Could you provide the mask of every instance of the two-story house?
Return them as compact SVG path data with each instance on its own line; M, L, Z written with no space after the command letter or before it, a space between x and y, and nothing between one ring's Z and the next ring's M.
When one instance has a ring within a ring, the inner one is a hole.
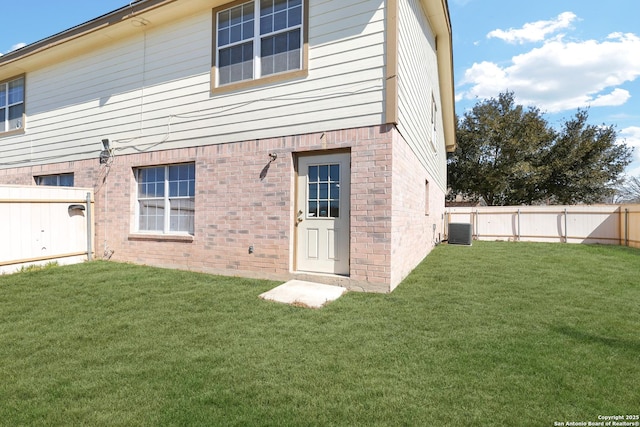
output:
M447 0L138 0L110 13L0 57L0 184L39 185L70 185L95 188L96 258L234 275L280 279L301 277L372 291L389 292L426 256L442 234L446 178L446 152L455 146L455 126L451 31Z

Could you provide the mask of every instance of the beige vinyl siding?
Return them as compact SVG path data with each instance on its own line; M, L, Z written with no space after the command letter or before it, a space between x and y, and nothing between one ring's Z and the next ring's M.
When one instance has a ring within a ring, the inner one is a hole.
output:
M211 94L212 14L210 8L167 25L154 27L152 23L134 37L107 44L91 53L27 73L27 117L25 134L0 138L0 168L93 158L98 158L102 138L109 138L119 154L230 142L381 124L383 115L384 53L384 0L311 1L309 9L309 77L222 94Z
M427 18L418 0L399 0L398 67L398 129L442 192L446 190L446 156L441 104L440 97L435 37L431 29ZM432 96L435 100L437 105L436 129L437 141L432 141L433 130L432 121Z

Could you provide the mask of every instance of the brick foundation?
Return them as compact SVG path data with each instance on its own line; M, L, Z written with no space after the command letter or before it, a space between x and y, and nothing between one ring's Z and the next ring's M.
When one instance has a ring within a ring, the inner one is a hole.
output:
M76 186L95 188L96 258L108 257L112 260L213 273L284 280L294 276L338 284L354 289L381 292L390 292L428 252L433 245L433 223L440 223L440 211L444 209L444 195L434 190L430 202L434 214L425 217L424 184L426 173L395 128L387 125L321 133L117 156L109 168L99 165L97 150L95 159L38 166L0 170L0 184L34 185L33 176L73 172ZM350 274L348 278L297 274L293 273L295 154L337 149L351 152L351 223ZM141 236L135 233L136 186L133 171L137 167L179 163L196 162L195 231L193 238L158 236ZM277 153L277 159L271 163L269 153ZM254 252L249 255L248 246L253 246Z

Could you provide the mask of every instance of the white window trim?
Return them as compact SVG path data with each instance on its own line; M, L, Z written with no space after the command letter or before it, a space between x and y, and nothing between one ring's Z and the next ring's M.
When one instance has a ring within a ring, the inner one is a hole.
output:
M437 152L437 118L438 110L436 101L434 96L432 93L431 114L431 125L432 129L431 136L431 144L434 152Z
M75 186L75 178L74 173L70 172L72 173L65 173L49 175L45 175L35 176L36 185L41 186L49 186L43 183L43 181L47 178L51 178L55 177L56 179L56 184L54 185L48 185L51 186L67 187L62 185L61 184L61 180L63 176L67 177L70 176L74 182L74 185L71 187Z
M25 126L25 122L26 104L25 100L26 96L26 77L22 75L5 80L0 82L0 86L4 86L6 93L6 106L0 107L3 111L5 116L4 119L4 128L0 129L0 134L4 134L17 131L19 132L24 130ZM23 96L21 101L16 103L10 104L8 99L9 93L9 84L18 80L22 80L23 92ZM22 117L20 121L20 126L13 129L7 129L9 122L9 111L11 107L17 106L18 105L22 105Z
M306 22L307 4L308 0L301 0L301 24L264 34L260 34L260 0L252 0L248 1L238 1L226 6L216 9L214 15L214 29L215 34L214 53L214 83L213 87L216 89L263 80L275 76L284 76L306 70L306 52ZM253 78L227 83L220 86L219 57L220 48L217 33L220 27L219 18L220 13L241 5L252 2L254 3L254 33L253 38L230 43L221 48L224 49L246 43L250 40L252 40L254 49L253 62ZM267 37L271 37L278 34L295 30L300 28L300 40L301 46L300 63L298 69L269 74L265 76L262 75L261 62L261 39Z
M176 197L169 197L169 167L174 166L193 164L195 173L195 163L191 162L181 163L163 165L147 166L138 167L134 169L135 183L135 206L134 233L142 235L155 235L178 236L191 236L195 235L186 231L170 231L171 219L171 212L170 199L178 199L182 200L193 199L195 204L195 188L193 198L184 196ZM165 172L164 187L165 189L163 197L165 214L163 220L163 230L140 230L140 200L161 200L157 197L141 198L139 192L139 178L138 174L141 169L164 168ZM194 225L195 223L195 206L194 208ZM194 187L196 180L194 176Z

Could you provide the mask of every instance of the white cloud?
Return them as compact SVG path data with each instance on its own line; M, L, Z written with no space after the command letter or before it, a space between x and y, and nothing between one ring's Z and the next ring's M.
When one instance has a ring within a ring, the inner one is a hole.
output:
M10 50L9 52L11 52L15 50L19 49L27 45L26 43L18 43L14 45L13 45Z
M537 42L545 40L548 34L552 34L562 29L569 28L572 22L578 18L573 12L563 12L554 19L545 21L538 21L531 23L526 23L522 28L516 29L511 28L507 30L497 29L492 31L487 34L487 38L497 38L505 41L509 43L517 43L521 44L527 42Z
M460 85L467 88L461 92L462 99L470 99L495 97L501 92L509 90L514 92L519 103L527 105L534 105L548 112L556 112L591 106L616 106L624 104L631 96L628 91L617 87L624 83L633 81L640 76L640 37L630 33L613 33L603 41L591 40L566 42L560 37L545 42L542 46L511 58L511 63L504 66L491 62L474 63L465 73Z
M26 46L28 44L24 43L19 43L15 44L6 52L5 53L9 53ZM4 54L1 52L0 51L0 56L2 56Z
M603 106L617 106L622 105L628 101L631 97L630 93L626 90L618 88L615 88L611 93L597 96L594 101L589 104L594 107Z

